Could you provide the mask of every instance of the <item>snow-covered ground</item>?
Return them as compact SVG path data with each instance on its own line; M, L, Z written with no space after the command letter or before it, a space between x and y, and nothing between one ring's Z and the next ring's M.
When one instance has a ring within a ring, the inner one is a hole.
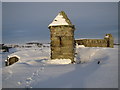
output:
M38 47L30 48L16 48L16 51L13 50L14 52L8 56L17 55L20 57L20 60L14 64L10 66L4 67L6 66L0 67L1 69L2 67L2 88L118 88L118 48L116 45L115 48L105 48L95 47L91 48L85 47L81 47L77 46L76 51L76 56L75 61L76 59L77 64L68 64L70 63L69 60L63 59L65 60L50 60L50 49L49 47L37 48ZM5 57L3 57L3 62L4 64ZM98 63L99 60L100 62L100 64L96 64ZM7 53L3 54L6 55L7 55Z

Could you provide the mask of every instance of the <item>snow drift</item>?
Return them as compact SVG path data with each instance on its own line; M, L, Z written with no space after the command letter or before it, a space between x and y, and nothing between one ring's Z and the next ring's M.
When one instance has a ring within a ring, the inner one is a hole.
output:
M3 88L117 88L118 86L118 47L112 48L95 48L77 47L76 49L76 53L77 53L75 58L77 63L81 63L79 64L65 64L70 62L69 61L69 60L65 63L66 60L61 61L62 59L58 61L59 60L54 61L50 60L50 48L46 47L42 47L44 48L29 48L31 49L23 48L17 48L17 51L11 54L12 55L18 55L20 58L20 60L14 64L10 66L6 67L3 67L2 71L3 79ZM96 63L99 61L101 61L100 65Z

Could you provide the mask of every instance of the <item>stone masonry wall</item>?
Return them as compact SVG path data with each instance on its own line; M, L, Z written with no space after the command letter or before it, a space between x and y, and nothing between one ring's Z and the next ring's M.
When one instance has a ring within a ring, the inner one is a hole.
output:
M76 43L78 43L78 45L84 45L86 47L107 47L107 41L103 39L84 39L80 40L76 40Z
M71 59L73 63L74 59L74 46L75 48L74 44L75 46L74 41L74 26L53 26L55 27L50 27L51 37L51 59Z
M111 34L105 34L107 35L103 38L105 39L85 39L75 40L75 42L79 45L84 45L86 47L109 47L113 48L114 47L113 43L114 45L114 41L113 38Z

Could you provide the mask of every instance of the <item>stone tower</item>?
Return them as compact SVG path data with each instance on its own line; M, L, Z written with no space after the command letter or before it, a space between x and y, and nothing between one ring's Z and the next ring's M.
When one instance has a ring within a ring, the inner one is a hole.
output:
M71 21L70 21L64 11L59 12L58 14L52 22L53 23L49 24L48 28L50 29L51 43L51 59L71 59L71 62L74 62L74 45L75 47L74 43L75 45L74 40L74 32L75 28L74 25L72 25Z

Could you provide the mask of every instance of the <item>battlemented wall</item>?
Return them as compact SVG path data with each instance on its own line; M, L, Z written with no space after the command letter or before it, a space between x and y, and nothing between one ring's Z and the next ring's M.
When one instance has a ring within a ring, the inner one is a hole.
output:
M114 40L111 34L106 34L104 38L105 39L83 39L75 40L75 42L79 45L84 45L86 47L109 47L113 48L114 47L113 43L114 45Z

